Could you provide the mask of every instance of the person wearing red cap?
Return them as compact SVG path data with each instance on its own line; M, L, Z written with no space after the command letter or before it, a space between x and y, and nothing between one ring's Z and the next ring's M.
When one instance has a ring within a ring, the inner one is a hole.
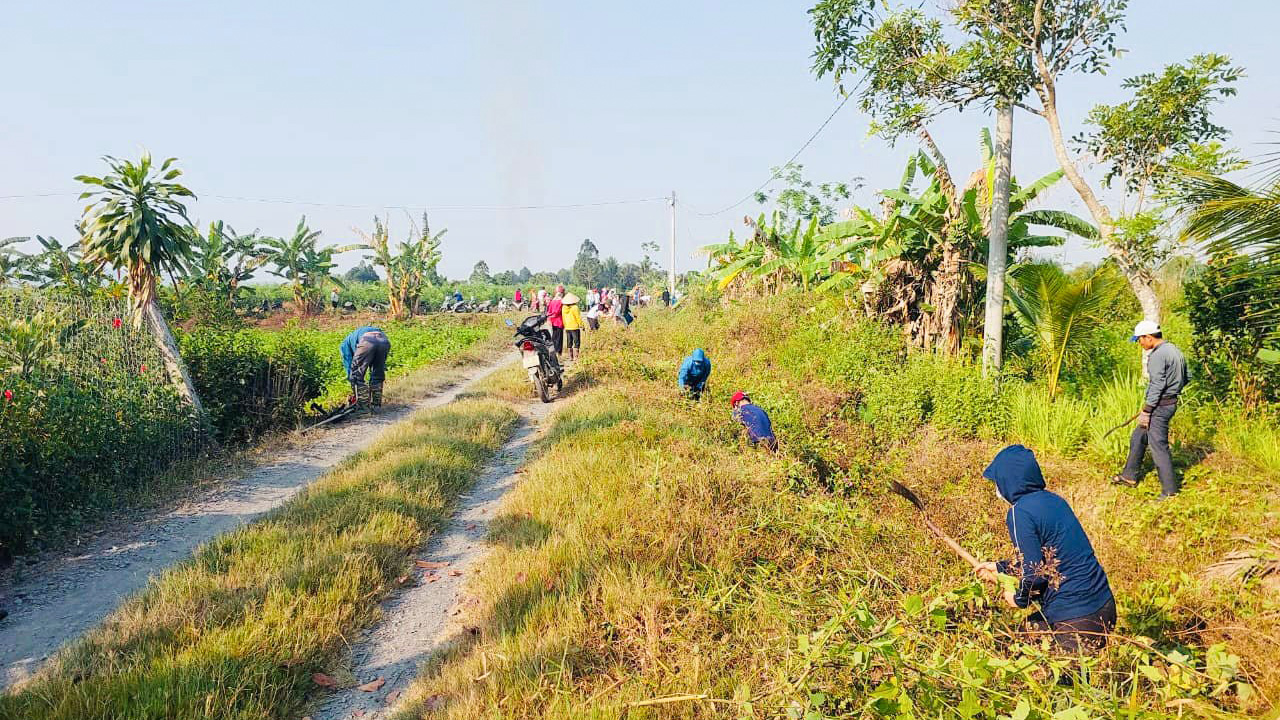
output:
M745 427L749 439L753 445L761 444L773 453L777 451L777 441L772 429L770 420L766 412L760 407L754 404L744 392L738 391L731 397L732 417Z

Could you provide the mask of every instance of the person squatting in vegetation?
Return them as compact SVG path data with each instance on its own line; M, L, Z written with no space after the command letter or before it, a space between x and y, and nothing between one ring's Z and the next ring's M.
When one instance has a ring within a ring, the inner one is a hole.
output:
M753 403L748 395L741 391L737 391L731 398L732 417L746 428L748 437L753 446L762 445L771 452L777 452L777 440L772 428L770 419L764 409Z
M362 411L369 412L382 406L383 393L386 371L386 362L391 346L386 334L379 328L371 326L362 326L350 333L341 344L340 350L348 379L352 386L356 403ZM366 384L366 372L369 378Z
M1005 518L1008 531L1017 552L1017 561L983 562L976 571L980 580L995 584L1000 573L1018 578L1017 588L1003 592L1004 601L1012 607L1027 608L1033 600L1039 602L1040 610L1025 619L1021 632L1034 636L1048 633L1059 650L1069 653L1093 652L1105 645L1108 634L1116 625L1116 604L1105 572L1097 559L1088 537L1070 506L1063 498L1047 490L1041 469L1032 451L1021 445L1010 445L999 452L982 475L994 483L998 496L1010 506Z
M599 302L591 303L585 317L588 326L593 331L599 330L599 317L602 311Z
M563 297L561 311L563 328L569 359L576 360L581 349L581 333L583 322L582 316L579 306L579 298L574 294L570 292Z
M634 320L631 310L631 305L630 294L623 292L619 297L619 309L616 316L623 324L629 326Z
M678 372L678 383L682 391L690 395L694 400L698 400L706 388L711 371L711 363L702 349L698 348L683 360Z
M552 340L558 355L564 353L564 325L562 312L565 289L562 285L556 288L554 297L549 301L547 313L549 322L552 328Z
M1184 356L1174 344L1163 339L1159 324L1144 320L1136 325L1131 341L1139 343L1145 353L1144 366L1148 381L1143 405L1137 418L1137 425L1131 433L1128 456L1124 468L1112 482L1136 488L1142 463L1149 445L1162 488L1159 499L1163 500L1180 492L1180 482L1173 467L1168 437L1171 420L1177 409L1178 399L1188 380L1187 366Z

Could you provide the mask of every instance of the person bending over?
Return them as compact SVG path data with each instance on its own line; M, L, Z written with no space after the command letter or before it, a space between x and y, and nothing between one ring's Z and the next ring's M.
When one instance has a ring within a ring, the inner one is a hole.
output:
M702 349L698 348L683 360L678 372L678 383L681 389L695 400L699 399L701 394L705 391L708 380L711 373L711 363Z
M732 414L733 418L743 425L746 430L749 439L753 445L762 445L771 452L777 452L777 440L771 426L771 422L766 412L760 407L754 404L744 392L738 390L731 399Z
M364 326L356 329L345 338L340 347L343 363L357 403L362 411L369 412L381 407L386 370L386 362L391 346L388 338L380 328L369 326ZM366 373L369 379L366 384Z
M1006 515L1007 530L1017 551L1018 560L982 563L975 572L985 582L998 583L998 574L1010 575L1018 580L1016 588L1003 592L1004 601L1012 607L1025 608L1037 600L1041 609L1025 619L1021 632L1033 637L1048 634L1059 651L1075 654L1095 652L1103 646L1116 623L1116 605L1106 574L1073 510L1063 498L1047 490L1040 467L1032 451L1021 445L1010 445L999 452L984 472L984 477L993 482L998 496L1010 506Z

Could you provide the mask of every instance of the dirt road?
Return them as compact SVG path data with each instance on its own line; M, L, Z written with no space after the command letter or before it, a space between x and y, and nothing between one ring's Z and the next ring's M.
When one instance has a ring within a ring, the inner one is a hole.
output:
M426 571L415 570L416 584L399 591L382 604L382 621L351 646L350 669L359 684L383 681L372 693L355 687L340 689L324 699L310 716L316 720L343 720L357 716L364 720L389 717L400 697L413 681L422 662L447 647L463 629L459 623L462 612L464 583L477 571L489 549L485 539L489 524L507 491L517 483L517 473L539 431L539 424L555 406L534 402L522 410L521 425L469 491L461 497L450 521L416 557L448 566Z
M368 446L384 429L418 410L445 405L473 384L509 362L507 357L469 371L460 381L430 397L382 413L374 417L318 429L301 442L276 454L270 463L260 465L218 489L95 538L68 555L41 563L39 572L0 590L11 616L0 623L0 688L8 687L35 672L60 646L97 624L126 597L144 587L150 576L188 557L198 545L250 521L281 504L350 455Z

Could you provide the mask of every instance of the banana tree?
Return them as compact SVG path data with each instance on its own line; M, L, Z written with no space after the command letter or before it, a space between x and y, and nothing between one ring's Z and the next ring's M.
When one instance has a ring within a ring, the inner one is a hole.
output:
M265 261L258 254L259 237L256 230L247 234L239 234L221 221L211 223L206 234L192 233L193 260L189 269L192 282L205 286L226 296L228 304L234 304L243 284L252 278L255 270Z
M24 237L11 237L0 240L0 287L17 284L23 279L23 273L27 263L28 256L17 249L17 245L29 239Z
M373 261L385 269L390 313L397 317L411 316L416 312L423 289L428 285L441 258L440 246L446 229L432 235L428 220L424 212L421 230L412 228L410 241L398 243L394 248L390 243L388 227L375 216L373 232L369 235L357 230L366 242L361 248L374 250Z
M263 262L273 263L276 268L271 273L288 281L296 309L303 315L311 314L322 300L323 289L329 284L346 287L340 279L331 274L336 265L333 255L364 247L359 244L319 248L316 243L322 233L308 227L304 215L296 226L294 234L287 238L263 237L259 256Z

